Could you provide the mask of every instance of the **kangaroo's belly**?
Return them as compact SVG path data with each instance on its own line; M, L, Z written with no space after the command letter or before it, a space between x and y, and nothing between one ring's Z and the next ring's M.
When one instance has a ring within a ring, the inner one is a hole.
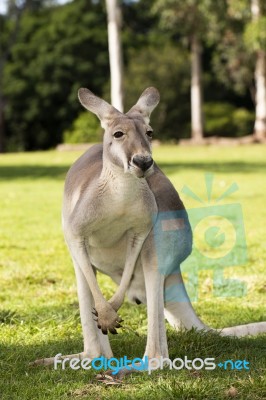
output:
M91 246L87 242L88 253L90 257L91 264L98 270L103 273L107 275L118 285L119 285L123 272L126 260L127 242L126 238L124 235L116 244L110 247L97 247ZM134 272L127 291L127 296L129 301L133 302L146 304L146 295L144 277L141 262L140 255L137 261Z
M90 239L87 243L87 247L90 260L92 265L98 270L108 275L116 281L117 281L117 277L122 276L123 270L125 265L126 257L127 240L126 236L119 237L121 238L113 243L110 241L108 246L105 241L101 246L92 245Z

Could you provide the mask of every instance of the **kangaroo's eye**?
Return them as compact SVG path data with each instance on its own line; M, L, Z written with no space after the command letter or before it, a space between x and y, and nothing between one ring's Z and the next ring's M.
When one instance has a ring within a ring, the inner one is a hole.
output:
M113 136L117 139L122 137L123 135L124 137L124 133L120 131L118 131L114 133Z
M152 130L148 130L146 133L149 138L152 138L153 134L153 131Z

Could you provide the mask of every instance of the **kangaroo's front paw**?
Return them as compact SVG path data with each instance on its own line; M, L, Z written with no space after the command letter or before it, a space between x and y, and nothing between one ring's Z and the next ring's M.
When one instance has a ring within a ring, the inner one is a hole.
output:
M98 328L102 330L103 334L107 334L108 331L113 334L117 334L117 332L115 328L117 328L121 327L121 326L120 322L124 321L122 319L112 307L109 303L106 302L105 304L97 305L95 310L94 308L92 314L94 314L95 315Z

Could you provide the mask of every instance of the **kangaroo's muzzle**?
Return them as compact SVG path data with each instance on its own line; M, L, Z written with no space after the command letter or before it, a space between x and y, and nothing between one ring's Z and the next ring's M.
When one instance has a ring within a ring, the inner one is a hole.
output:
M154 162L151 156L135 155L132 159L132 164L140 169L144 172L145 172L152 166Z

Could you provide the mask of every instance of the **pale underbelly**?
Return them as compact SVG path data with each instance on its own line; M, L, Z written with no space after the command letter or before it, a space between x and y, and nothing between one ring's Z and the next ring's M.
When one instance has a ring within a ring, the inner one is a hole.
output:
M125 235L117 242L111 246L105 247L100 247L92 246L89 241L87 244L87 248L91 264L98 270L112 277L112 275L122 275L125 263L126 257L126 253L127 241Z
M126 237L124 237L115 245L111 247L94 247L87 244L87 248L91 264L99 271L107 275L118 285L119 285L123 272L125 264L126 258L126 252L127 244ZM127 291L127 296L130 302L140 302L146 304L146 295L143 271L139 256Z

